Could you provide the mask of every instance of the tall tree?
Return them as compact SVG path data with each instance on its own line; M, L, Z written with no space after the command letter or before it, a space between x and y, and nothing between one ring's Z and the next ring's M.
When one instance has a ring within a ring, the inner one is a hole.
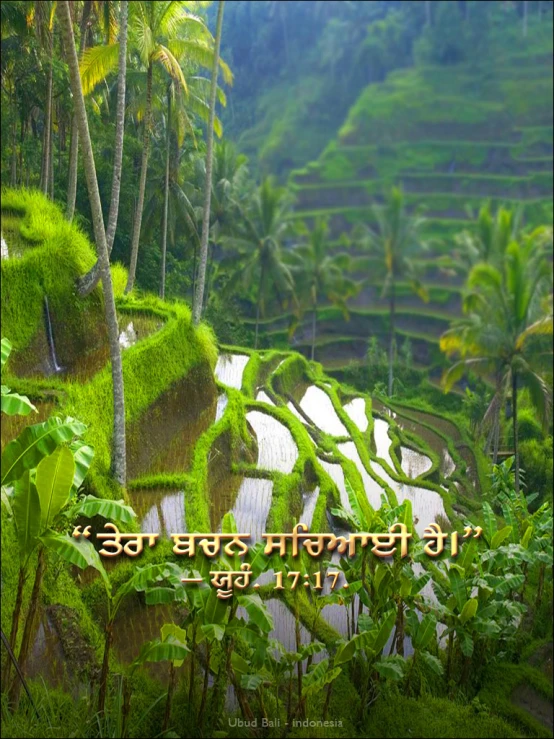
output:
M67 220L71 221L74 215L76 198L78 167L78 125L74 115L71 124L71 135L69 159L66 216ZM86 44L87 28L91 14L92 4L92 0L84 0L80 25L79 57L81 60Z
M219 65L219 58L222 30L224 6L224 0L219 0L216 28L215 44L210 91L210 107L207 134L206 159L206 176L201 241L199 272L193 309L193 321L196 326L200 321L202 313L205 285L210 224L210 209L212 186L213 144L215 109L217 90L217 81Z
M291 266L295 280L295 289L298 299L297 319L299 320L307 307L312 311L312 335L311 360L315 360L315 351L317 328L317 311L321 299L325 298L342 309L344 316L349 317L345 301L355 293L356 289L355 283L345 277L345 272L349 269L351 261L347 253L331 254L328 239L328 219L318 218L308 236L307 243L297 245L292 254Z
M521 243L514 241L507 248L504 263L498 267L483 263L474 266L468 280L468 293L464 301L465 317L456 321L441 339L441 349L449 356L456 356L457 360L445 373L443 382L447 391L468 371L481 376L498 378L494 402L511 394L516 491L519 491L520 481L518 430L518 393L522 386L527 387L532 402L545 423L550 414L551 394L546 379L552 363L552 343L547 337L552 337L552 304L548 297L552 282L552 268L547 260L540 230L523 239Z
M128 0L121 0L120 8L119 51L118 60L118 87L116 113L116 127L114 147L114 162L113 167L111 196L106 239L108 254L111 254L116 231L119 209L119 203L121 182L125 123L126 79L127 51L128 23ZM83 297L89 294L97 285L100 279L99 261L97 261L90 271L79 280L78 293ZM75 169L75 189L77 179Z
M414 291L424 300L428 300L427 292L420 282L417 269L412 257L416 251L425 247L421 234L424 221L421 217L406 213L403 192L399 189L394 187L383 205L374 206L373 213L377 228L366 227L361 230L360 242L373 253L379 257L384 280L382 295L389 298L389 340L388 352L389 358L388 389L389 397L393 391L393 371L395 356L395 333L396 291L397 283L402 280L408 281Z
M141 0L133 3L130 8L129 37L131 52L137 55L141 65L146 72L146 93L142 112L143 128L143 143L137 202L134 219L129 273L126 293L134 287L145 198L146 182L151 142L154 71L159 64L182 89L184 94L189 93L181 63L187 62L209 67L214 62L211 35L202 20L185 9L194 3L180 1L162 2L149 2ZM81 70L84 92L88 93L114 70L117 58L117 44L93 47L85 53ZM220 59L220 66L226 79L232 78L229 68Z
M79 129L79 135L83 151L83 160L89 198L91 206L93 226L99 261L99 267L104 293L104 304L108 333L111 363L113 392L113 434L112 471L115 478L122 486L126 484L126 446L124 389L121 352L119 341L119 331L109 261L109 256L93 152L90 136L71 19L70 4L66 1L60 3L60 18L65 49L68 61L71 87Z
M259 322L264 312L266 301L272 288L275 292L281 303L285 304L294 293L294 283L290 267L284 262L281 247L284 240L291 232L290 212L292 207L292 202L286 188L275 185L271 177L267 177L246 204L240 206L240 217L233 235L225 237L224 242L237 250L231 257L236 269L234 277L228 284L228 290L240 282L247 288L257 283L255 339L255 348L258 344Z

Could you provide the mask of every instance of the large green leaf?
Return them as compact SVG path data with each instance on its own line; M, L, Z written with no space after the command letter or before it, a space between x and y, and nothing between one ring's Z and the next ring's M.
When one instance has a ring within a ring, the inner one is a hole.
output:
M391 633L396 620L396 611L391 610L382 622L374 640L373 649L378 654L386 645Z
M41 514L41 524L42 530L47 529L61 509L66 505L72 488L75 469L75 464L72 452L66 447L60 446L49 456L45 458L39 463L36 473L36 485L40 500Z
M117 501L97 498L91 495L86 495L75 507L72 511L72 516L84 516L90 518L98 515L106 519L123 523L128 524L134 521L136 517L135 511L122 500Z
M274 627L272 615L264 604L259 595L255 594L242 595L238 597L239 604L245 608L251 621L265 633L269 633Z
M413 638L413 644L414 648L422 650L428 646L430 642L436 635L436 618L434 614L428 612L422 619Z
M221 624L227 622L228 606L223 600L217 597L216 589L210 587L210 591L206 601L203 613L203 617L204 623L213 624Z
M496 549L508 538L509 538L512 532L512 526L506 526L501 529L495 532L492 538L491 545L490 543L491 549Z
M334 659L334 665L338 666L347 662L352 659L356 651L356 642L352 639L347 642L341 643L338 647Z
M527 549L529 545L530 540L534 530L534 526L530 524L525 531L521 540L521 546L525 549Z
M388 679L395 681L401 680L404 675L404 660L395 656L393 657L388 657L374 664L375 669L378 671L380 675Z
M173 587L153 587L145 589L145 600L147 605L159 605L163 604L165 605L170 604L179 599L179 594Z
M14 483L14 491L10 501L14 518L19 548L20 560L22 564L32 552L37 543L40 532L41 514L39 497L35 486L30 478L30 472L26 471L20 479Z
M329 659L326 658L319 663L303 677L303 695L309 695L321 690L327 684L334 681L341 672L341 667L335 667L329 670Z
M173 635L169 635L165 641L155 640L144 643L138 656L133 663L133 668L148 662L172 661L174 663L183 661L189 652L187 645L177 639Z
M502 503L502 510L504 518L507 524L511 527L511 531L510 538L512 543L516 543L518 539L519 535L519 527L518 522L513 510L512 506L508 503Z
M1 458L1 481L3 485L20 478L26 470L37 467L41 460L51 454L61 444L69 442L76 436L82 435L87 428L83 424L70 418L63 420L57 417L53 417L44 422L26 427L18 437L10 442L5 448Z
M108 576L98 553L90 541L82 536L78 538L48 530L41 535L40 539L47 548L55 553L67 562L80 568L85 569L90 566L97 570L101 575L108 590L112 589Z
M11 352L12 346L11 342L6 338L1 338L1 370L3 370L5 364Z
M484 501L482 506L483 520L484 524L483 529L484 536L487 543L490 546L495 532L497 531L497 524L495 515L489 503Z
M167 641L171 636L178 642L182 644L187 644L187 634L185 630L173 623L167 623L162 626L161 633L162 641ZM184 660L174 660L174 666L178 667L182 666Z
M180 583L181 572L175 563L151 564L141 568L137 568L132 577L121 585L118 589L114 597L114 613L118 609L125 597L133 591L137 591L141 592L146 590L156 582L167 580L173 577Z
M234 650L231 655L231 664L235 672L239 674L245 674L250 672L251 668L250 664L241 656Z
M31 411L37 412L36 408L26 396L22 396L16 393L9 392L5 393L4 390L4 386L2 386L1 405L1 411L8 415L20 415L25 416L31 413Z
M443 673L443 666L438 658L427 651L422 651L420 655L421 658L426 665L428 667L436 674L440 677Z
M465 603L462 609L460 616L461 623L464 624L471 619L474 618L477 612L478 604L478 599L472 598Z
M243 674L241 677L241 687L245 690L255 691L262 683L264 679L262 675L258 674Z
M457 565L452 564L448 572L452 593L456 601L460 613L467 599L465 583Z
M92 447L84 443L80 440L76 440L70 444L70 448L73 454L75 463L75 473L73 483L75 491L79 490L90 467L94 456L94 451Z
M204 624L200 627L202 632L209 641L222 641L225 634L225 628L218 624L210 623L208 624Z

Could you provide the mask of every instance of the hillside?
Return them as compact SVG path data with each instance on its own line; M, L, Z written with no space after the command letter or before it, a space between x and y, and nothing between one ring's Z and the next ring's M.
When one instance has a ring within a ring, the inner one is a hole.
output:
M409 339L417 366L434 369L443 364L437 341L453 317L460 314L462 276L451 269L450 258L455 250L454 236L462 230L470 228L482 201L521 209L524 223L530 226L552 222L553 157L552 124L552 22L546 22L532 45L514 33L509 50L505 41L485 63L475 62L451 66L420 66L391 73L385 81L367 86L349 111L343 125L318 159L291 173L289 182L296 195L295 217L311 224L316 216L328 216L337 251L349 246L348 234L357 223L371 223L371 207L392 185L401 185L411 209L420 209L427 220L428 252L421 257L422 278L429 287L430 301L425 305L406 285L398 300L398 324L400 340ZM387 304L380 297L380 285L365 283L373 261L352 245L349 252L356 255L356 278L365 285L351 305L351 319L345 322L339 311L329 307L321 310L317 358L331 370L338 370L364 357L369 336L385 337L387 329ZM267 321L263 327L272 340L286 341L285 322ZM309 326L296 332L294 347L308 353L311 335Z

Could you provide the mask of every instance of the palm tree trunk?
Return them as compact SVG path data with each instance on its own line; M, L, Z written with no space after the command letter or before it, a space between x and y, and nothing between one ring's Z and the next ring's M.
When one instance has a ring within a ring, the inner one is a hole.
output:
M20 566L19 572L18 583L16 598L14 609L12 616L12 624L9 642L12 650L15 651L16 644L23 599L23 591L26 577L24 568ZM7 688L9 684L12 663L10 659L7 658L3 675L2 680L3 685Z
M69 4L66 0L59 5L63 28L63 35L69 66L71 86L76 114L78 118L79 133L83 150L83 160L92 215L94 234L98 253L100 274L103 286L105 315L107 324L112 373L114 422L112 460L112 473L118 483L124 485L126 481L126 451L124 390L121 351L119 340L119 330L115 305L103 217L95 165L79 71L77 55L75 48Z
M426 23L427 27L432 25L432 21L431 4L430 0L426 0L425 2L426 18Z
M48 196L50 158L50 153L49 149L51 141L52 100L53 82L53 40L51 37L49 47L49 63L47 81L46 103L45 114L42 164L41 173L40 188L45 195Z
M48 181L48 193L51 200L54 200L54 166L53 125L51 121L50 131L49 154Z
M66 211L66 219L71 222L74 215L76 199L77 181L78 153L78 127L76 117L73 115L71 123L71 135L69 159L68 184Z
M388 394L391 398L393 390L393 376L394 354L395 332L395 283L393 278L391 289L390 306L390 317L389 340L389 353Z
M40 594L45 562L45 548L41 547L38 554L37 567L30 600L28 613L25 625L18 657L18 662L21 674L24 678L27 661L31 646L31 639L34 633L34 627L39 604ZM18 706L21 686L21 680L16 676L9 692L9 700L12 705L14 711L16 711Z
M260 277L260 281L258 287L258 293L256 314L255 335L255 349L258 348L259 326L260 315L261 311L261 303L265 281L265 269L263 264L262 264Z
M15 86L12 95L13 116L11 136L12 140L11 164L10 183L12 187L17 187L17 109L15 95Z
M143 149L142 156L138 199L134 222L130 264L127 284L125 290L125 294L129 293L133 288L135 280L142 219L144 204L147 172L148 166L150 143L152 103L153 63L150 59L147 73L146 106L144 125Z
M206 285L203 310L205 310L208 305L211 285L213 278L214 268L213 263L214 261L215 243L212 243L211 248L209 251L209 259L207 269Z
M518 410L517 395L518 391L517 384L517 373L512 369L512 414L514 447L515 467L515 489L516 493L519 493L520 487L519 451L518 436L518 421L517 416Z
M163 227L162 234L162 253L161 276L160 296L163 300L165 296L165 284L166 262L168 219L169 189L169 171L170 149L171 104L171 90L169 86L167 95L168 99L167 125L166 144L166 165L165 170L164 193Z
M314 361L315 357L316 332L317 330L317 301L316 298L313 302L312 329L312 338L311 357L311 361Z
M71 138L69 162L68 183L66 214L66 219L70 221L73 219L75 209L78 171L78 127L76 117L73 115L71 127ZM86 0L84 4L81 18L80 29L79 59L81 60L86 46L86 31L92 7L92 0Z
M125 121L126 71L128 25L128 0L122 0L120 8L119 56L118 77L118 91L116 113L116 128L114 148L114 161L110 207L106 235L108 254L111 254L116 230L119 205ZM97 285L100 279L99 265L98 260L93 267L79 282L78 291L82 297L88 295Z
M199 272L193 308L193 324L197 326L201 318L204 294L208 249L212 179L213 153L213 138L217 85L217 81L224 6L224 0L220 0L218 7L213 66L210 91L210 106L207 133L206 166L206 172L203 215Z
M114 164L112 176L112 184L110 205L106 238L108 253L111 253L117 225L120 196L125 120L126 73L128 23L128 0L122 0L120 7L119 53L118 64L118 91L116 109L116 127L114 149Z

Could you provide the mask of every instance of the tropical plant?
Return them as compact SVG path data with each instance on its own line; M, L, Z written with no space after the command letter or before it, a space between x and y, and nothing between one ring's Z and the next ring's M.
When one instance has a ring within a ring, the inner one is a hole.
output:
M285 304L293 293L293 279L291 271L283 259L281 248L284 241L292 232L291 224L288 219L292 205L290 195L285 188L277 186L271 177L267 177L245 205L240 206L240 218L232 235L225 238L225 243L236 251L230 259L235 263L235 278L228 283L228 290L241 282L245 288L257 283L256 308L255 345L257 349L260 317L264 314L266 302L271 288L275 289L278 299Z
M2 477L2 497L13 519L19 551L19 575L9 643L15 653L23 602L23 591L32 559L36 554L37 563L29 605L29 614L26 620L17 659L19 675L10 686L10 701L17 706L21 684L20 676L24 677L40 595L47 553L51 553L80 567L98 564L93 547L86 540L81 543L57 530L66 526L68 520L78 516L103 515L128 522L132 519L133 511L121 501L105 501L89 496L78 501L76 497L92 460L94 450L79 439L86 427L70 418L64 420L54 417L45 422L26 427L17 438L7 444L1 457ZM4 684L9 687L11 662L7 661L3 676ZM29 404L27 399L14 396L26 416ZM2 341L3 361L7 360L7 341Z
M502 266L480 263L473 268L468 279L468 292L464 301L464 317L454 322L449 330L441 337L441 348L449 357L456 356L458 360L444 373L443 382L447 391L468 371L495 381L495 392L486 415L499 423L499 412L511 390L515 467L515 488L519 492L518 393L521 386L527 387L533 405L545 423L549 415L552 395L545 378L550 370L552 359L552 346L547 337L552 335L552 310L549 298L552 270L541 242L542 229L524 238L521 243L513 241L507 248Z
M129 40L130 52L136 55L146 74L146 85L144 105L141 115L144 126L142 154L137 203L134 221L129 273L126 292L130 291L134 285L144 205L148 164L152 131L152 108L155 65L160 65L187 96L188 88L182 66L185 62L212 67L214 56L210 33L202 20L186 10L195 3L177 1L165 2L140 2L132 3L129 21ZM118 56L118 44L93 47L85 52L81 68L84 92L88 93L114 69ZM230 70L223 61L219 59L219 65L226 80L230 82L232 78Z
M427 292L420 281L417 267L413 259L416 250L421 251L425 246L421 233L424 221L420 216L407 213L403 194L400 189L394 187L383 205L375 205L372 212L376 223L375 227L366 226L358 230L357 239L362 246L380 257L383 276L383 297L389 298L389 364L388 393L390 397L393 392L393 373L395 354L395 332L396 286L400 279L409 282L414 292L423 300L428 301Z
M210 225L210 208L212 188L213 145L214 123L217 88L217 81L224 6L224 0L219 0L216 27L214 55L211 78L209 117L206 138L206 171L200 254L199 271L193 310L193 323L198 326L202 314L208 254L208 245Z
M128 0L122 0L120 7L119 47L115 138L114 147L114 158L110 206L106 231L107 254L111 254L116 231L118 217L122 171L123 149L125 122L125 114L127 55ZM74 116L75 124L72 129L72 135L69 170L67 219L72 220L74 214L77 179L78 128L76 116ZM79 280L79 292L81 296L87 296L96 286L100 278L99 259L92 269ZM82 59L84 49L85 25L87 16L85 11L88 3L85 3L81 28L80 59ZM75 136L75 145L73 139Z
M69 4L65 2L60 4L59 9L66 54L68 58L72 93L79 127L79 134L83 149L83 158L88 192L92 210L94 234L98 252L100 274L104 295L104 306L108 335L111 362L113 403L114 409L112 470L115 478L122 486L126 481L126 447L124 390L119 330L114 298L112 279L109 262L109 253L104 225L94 157L90 135L76 52Z
M351 261L347 253L331 254L328 239L328 219L318 218L313 227L307 234L307 243L296 245L291 255L291 268L295 283L295 291L298 299L296 315L296 321L300 321L306 308L312 311L312 335L311 360L315 360L315 351L317 327L317 311L321 300L325 298L342 309L345 318L349 318L346 302L356 291L356 284L344 276L351 266Z
M464 230L454 238L457 246L454 252L454 262L461 271L466 274L477 264L481 262L498 266L502 264L507 247L517 235L521 221L521 209L517 212L501 207L493 214L491 205L488 201L480 209L474 227L470 230Z

